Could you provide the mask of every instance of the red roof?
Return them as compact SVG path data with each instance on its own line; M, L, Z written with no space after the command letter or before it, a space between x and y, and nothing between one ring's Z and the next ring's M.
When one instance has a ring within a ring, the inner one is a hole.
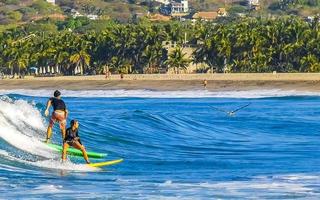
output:
M209 20L216 19L218 15L218 13L216 12L198 12L194 14L192 18L195 19L205 19Z

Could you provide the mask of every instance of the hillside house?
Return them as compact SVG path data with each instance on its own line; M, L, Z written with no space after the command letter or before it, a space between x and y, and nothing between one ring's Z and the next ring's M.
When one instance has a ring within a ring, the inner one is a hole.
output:
M247 4L249 9L258 10L260 8L260 4L259 0L247 0Z
M96 20L100 17L98 15L90 14L86 16L88 17L86 18L89 18L91 20Z
M216 11L208 12L199 12L195 13L192 17L192 21L200 20L205 21L212 21L219 17L222 17L227 16L227 12L226 12L225 8L220 8Z
M180 0L176 1L170 1L170 3L166 4L162 4L164 5L160 8L160 12L165 15L171 15L187 13L189 12L189 7L188 0Z
M194 21L199 20L206 21L210 21L214 20L218 17L218 13L216 12L199 12L195 13L192 17L193 22Z
M219 17L223 17L227 16L227 12L225 8L219 8L217 12Z
M170 4L168 5L171 5L171 13L185 13L189 12L189 8L188 1L186 0L182 0L179 2L173 2Z

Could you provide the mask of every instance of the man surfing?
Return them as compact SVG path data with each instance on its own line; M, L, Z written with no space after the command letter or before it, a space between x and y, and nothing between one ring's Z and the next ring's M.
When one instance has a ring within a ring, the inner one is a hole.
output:
M79 137L78 132L79 128L79 124L77 120L71 120L70 125L71 127L66 130L66 134L63 142L62 161L64 162L66 159L67 151L69 147L70 146L71 146L82 151L83 155L84 158L87 164L90 164L85 148L82 144Z
M47 106L45 112L45 116L48 116L49 114L49 110L52 105L53 109L53 113L52 113L49 125L47 129L47 137L45 141L47 143L48 143L50 139L52 134L52 130L54 123L58 121L59 123L62 136L62 140L63 139L65 138L66 126L66 120L68 115L68 111L64 102L61 98L61 94L60 91L56 90L54 93L54 97L50 98L47 103Z

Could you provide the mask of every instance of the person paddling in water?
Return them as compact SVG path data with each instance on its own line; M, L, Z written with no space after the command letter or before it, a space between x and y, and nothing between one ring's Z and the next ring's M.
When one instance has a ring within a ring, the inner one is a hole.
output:
M65 138L66 120L68 115L68 111L64 102L61 98L61 94L57 89L54 93L54 97L50 98L47 103L47 107L45 111L45 116L48 116L50 107L52 106L54 111L53 112L51 116L50 122L47 131L47 137L45 141L47 143L48 143L50 139L52 134L52 130L54 123L58 121L59 123L62 136L62 140L63 139Z
M78 132L79 130L79 123L77 120L73 120L70 122L70 126L72 126L66 130L66 136L63 142L62 161L64 162L66 159L67 149L68 151L69 146L71 146L82 151L83 155L84 158L87 164L90 164L85 148L82 144L80 140Z

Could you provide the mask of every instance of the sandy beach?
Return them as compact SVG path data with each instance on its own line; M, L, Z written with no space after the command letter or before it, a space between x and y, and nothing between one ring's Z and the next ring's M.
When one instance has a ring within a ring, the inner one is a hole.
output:
M161 90L193 90L204 89L203 84L203 80L208 80L207 89L212 91L229 90L242 90L265 89L278 89L304 91L320 91L320 74L316 73L309 74L303 73L285 73L281 74L263 73L256 74L244 73L239 74L146 74L124 75L124 77L121 81L120 75L113 75L107 79L104 75L90 76L71 76L49 77L34 77L28 76L23 79L6 79L0 80L0 89L57 89L80 90L99 90L122 89L138 89Z

